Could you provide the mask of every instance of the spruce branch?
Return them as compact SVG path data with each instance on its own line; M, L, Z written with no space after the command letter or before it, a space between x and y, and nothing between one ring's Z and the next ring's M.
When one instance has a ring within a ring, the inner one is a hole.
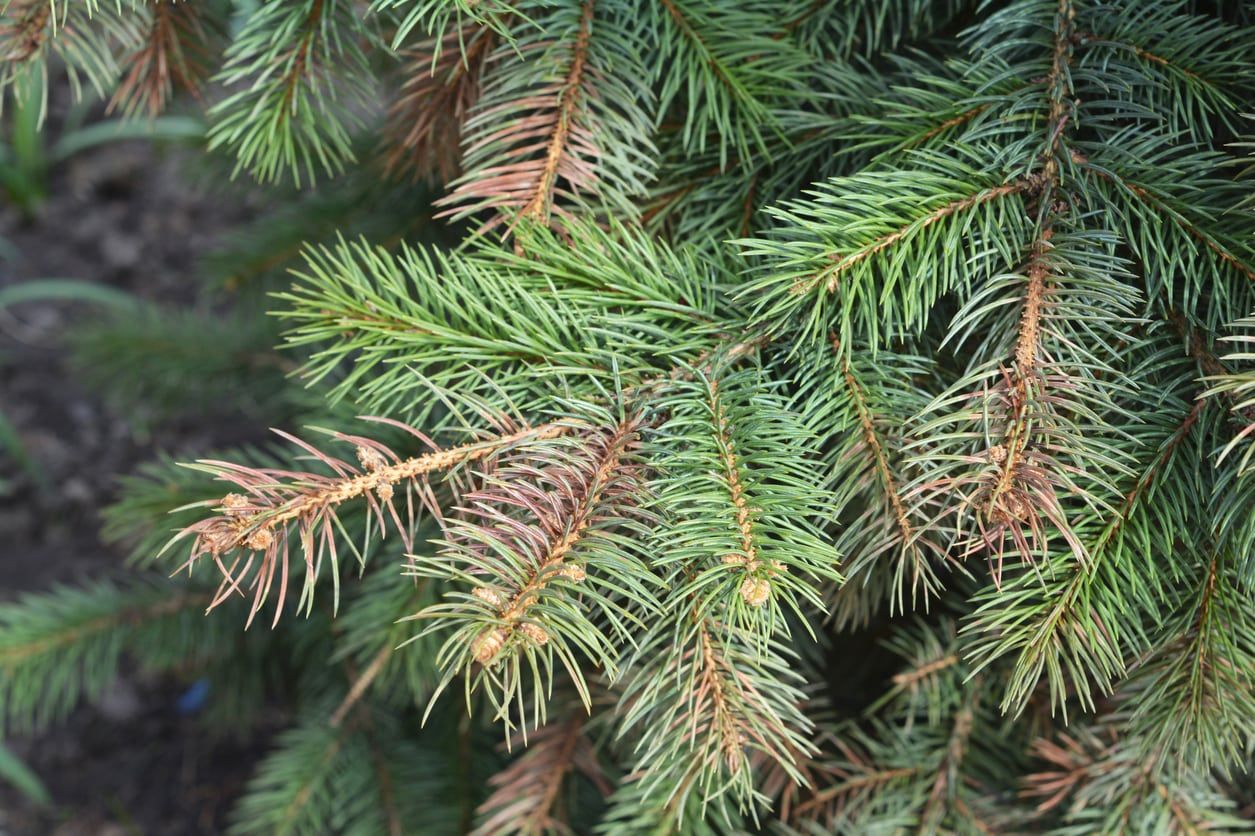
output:
M147 582L122 586L102 582L83 589L61 588L38 595L29 595L0 607L0 719L6 728L22 731L36 730L64 716L84 698L96 697L118 674L124 653L133 653L152 668L168 668L210 655L233 640L199 618L198 611L211 599L207 591L188 589L175 592Z
M397 721L384 712L359 707L355 722L328 728L318 704L304 711L297 724L279 736L274 750L263 760L235 811L231 832L237 834L299 834L303 836L331 832L368 836L385 833L454 832L434 817L425 801L441 788L425 750L400 736Z
M1245 747L1255 735L1251 695L1255 693L1255 625L1240 603L1244 591L1230 552L1218 547L1197 570L1152 640L1150 651L1135 661L1117 699L1131 738L1155 771L1170 773L1216 771L1225 776L1244 763Z
M435 401L431 389L487 397L504 410L544 408L546 400L573 386L591 394L619 379L635 385L671 369L677 362L711 347L722 301L717 284L731 267L701 264L693 250L668 248L616 223L603 230L585 220L563 224L560 234L539 227L518 232L528 240L526 257L492 246L462 254L404 246L397 255L361 244L311 250L295 287L279 296L289 307L282 315L293 323L288 345L317 347L302 371L315 382L335 373L347 359L354 365L333 391L375 410L422 423Z
M798 708L803 699L790 670L788 650L773 641L765 646L760 638L713 613L703 614L689 596L676 598L666 618L653 621L632 661L622 697L624 733L636 740L635 766L626 784L645 796L665 803L658 815L662 826L683 826L695 812L705 818L708 805L725 821L739 811L751 814L766 802L754 788L750 758L771 760L796 780L795 753L808 754L815 751L806 736L810 725Z
M396 98L389 107L385 135L387 144L386 169L394 175L409 173L412 177L437 178L442 182L453 181L460 171L460 147L462 126L479 97L486 64L496 45L495 35L489 30L477 26L446 34L442 41L428 40L401 53L404 81Z
M201 596L187 608L107 585L22 602L0 613L0 708L20 726L41 723L105 681L124 652L157 669L206 664L218 714L245 716L272 701L273 659L293 672L299 720L263 765L233 820L238 831L354 834L589 830L608 836L684 832L1167 832L1241 828L1237 775L1251 756L1255 638L1250 602L1255 550L1250 332L1255 326L1255 218L1240 134L1255 64L1250 14L1177 0L775 1L274 0L237 22L219 78L232 86L213 113L213 142L263 181L345 172L345 179L277 214L226 260L231 276L273 273L313 238L293 287L278 296L294 361L261 366L228 350L271 332L167 318L137 331L121 321L75 342L116 398L187 407L186 382L247 378L302 412L324 392L294 402L269 374L290 366L360 412L391 417L353 435L329 412L330 443L219 454L172 478L159 466L130 481L110 533L148 546L160 506L174 504L190 571L205 562L216 586L159 591ZM128 112L160 106L200 59L176 23L186 12L213 29L217 6L11 0L0 20L0 78L26 96L61 59ZM432 225L431 195L390 175L452 180L441 208L464 224ZM274 603L281 629L238 634L239 621L195 612L229 605L248 621ZM166 389L146 370L193 369ZM377 79L400 87L389 108L375 101ZM508 760L479 753L504 731ZM470 712L436 696L461 688ZM354 163L362 148L379 152L381 166ZM153 351L148 337L177 342L180 351ZM365 555L385 531L401 542Z
M1189 507L1189 500L1163 501L1164 491L1185 496L1207 490L1198 483L1195 469L1203 458L1197 448L1204 411L1186 395L1174 401L1174 414L1161 410L1141 444L1145 457L1127 481L1119 511L1077 526L1088 538L1085 550L1091 559L1082 566L1072 554L1054 555L1041 572L1021 572L997 594L990 590L977 597L978 606L964 632L973 637L966 656L978 671L1000 656L1011 654L1016 658L1002 702L1003 711L1022 711L1044 674L1053 706L1066 712L1068 697L1076 697L1083 707L1094 710L1094 689L1108 694L1125 671L1125 658L1142 638L1141 618L1158 612L1161 602L1155 579L1143 586L1137 567L1156 552L1156 543L1192 542L1197 535L1187 517L1176 512ZM1189 359L1176 350L1171 360L1176 367ZM1178 386L1190 386L1190 376L1177 377ZM1128 598L1138 603L1131 609Z
M822 608L818 583L841 583L837 554L818 531L818 522L825 519L830 510L819 489L821 476L804 461L779 454L784 449L811 446L814 440L780 400L759 388L755 370L725 371L717 365L709 370L696 370L691 379L675 381L660 401L670 414L658 433L653 461L659 473L653 487L658 513L668 521L655 563L669 572L681 571L682 584L672 595L692 595L701 611L714 607L726 613L724 617L763 637L787 628L787 616L802 617L804 605Z
M727 170L734 154L743 161L768 150L769 137L780 130L772 105L788 101L799 93L789 82L809 59L784 24L795 4L743 3L734 8L688 0L664 0L646 5L643 11L648 34L658 59L652 71L659 86L659 111L664 117L677 110L680 143L689 152L701 152L717 142L719 170Z
M662 519L655 565L664 572L667 591L662 615L653 619L629 666L624 693L623 732L638 740L632 784L648 797L676 786L657 815L661 822L683 822L691 803L716 804L723 819L738 811L753 815L765 802L752 782L753 761L770 761L796 779L795 760L813 750L799 730L801 693L780 683L788 680L787 616L800 613L801 602L819 603L812 581L837 581L836 556L803 521L823 514L815 502L813 475L793 468L775 452L805 439L805 432L762 392L751 409L753 372L729 372L717 364L674 382L659 400L670 416L657 433L655 507ZM801 516L791 520L778 514L786 507ZM670 730L664 735L646 731L655 727Z
M997 687L986 675L973 675L961 659L953 622L946 618L935 628L921 620L896 629L885 645L905 666L892 679L893 687L867 709L864 720L848 721L826 730L832 740L831 751L817 775L820 780L803 803L807 820L833 831L860 830L887 822L899 829L925 833L946 831L994 833L1014 829L1014 815L992 789L1000 783L1000 773L1011 767L1018 756L1009 736L1017 733L1001 724L986 704Z
M511 229L522 220L546 225L553 214L568 218L575 208L610 209L617 218L633 217L633 198L650 177L651 127L646 109L651 98L645 79L636 27L619 18L624 10L611 3L600 9L593 0L560 4L544 21L541 29L524 24L517 37L500 46L489 61L480 99L464 126L463 173L440 204L453 219L483 213L485 231L509 219ZM559 39L540 36L560 31Z
M557 95L559 104L556 123L548 139L543 166L530 198L526 198L519 215L525 218L547 222L550 212L554 188L561 162L567 151L573 114L577 105L584 73L594 7L592 0L585 0L567 75Z
M1036 811L1045 819L1057 810L1062 812L1062 823L1077 829L1132 831L1149 829L1170 834L1187 834L1245 826L1229 811L1233 804L1221 793L1213 777L1202 771L1182 775L1180 780L1168 780L1143 766L1139 753L1125 744L1117 727L1102 722L1034 742L1034 752L1047 769L1027 776L1024 792L1030 798L1041 798Z
M436 602L445 588L426 579L399 583L397 566L381 563L350 589L341 615L335 621L337 634L333 660L355 669L348 688L329 719L333 725L345 722L357 704L366 698L377 704L409 703L430 697L439 681L440 672L434 662L439 644L419 634L405 617Z
M1015 261L1011 249L1027 235L1022 199L1040 186L1039 178L1002 179L990 173L988 161L948 159L921 150L908 156L916 170L891 169L832 179L817 185L813 198L768 208L767 213L778 222L770 237L739 241L745 256L763 260L739 295L755 298L754 321L776 332L800 323L801 339L817 343L834 330L842 347L857 341L873 345L917 332L927 323L928 313L943 294L978 281L998 264Z
M1221 452L1217 464L1222 463L1243 445L1247 448L1236 461L1240 475L1245 476L1255 468L1255 371L1245 368L1255 364L1255 316L1234 322L1233 329L1235 333L1221 337L1222 341L1235 345L1238 349L1212 361L1201 364L1211 386L1200 396L1205 398L1224 394L1230 402L1230 409L1240 427Z
M814 276L795 285L790 291L796 295L811 293L821 286L826 293L831 294L835 292L843 274L865 260L897 244L905 238L921 233L930 226L954 215L964 213L987 202L1031 190L1038 191L1041 185L1035 180L1021 180L1015 182L981 190L973 195L954 200L935 209L888 234L882 235L846 255L829 257L831 265L821 270Z
M46 115L51 74L49 63L54 58L64 63L74 100L82 100L85 83L102 98L118 76L119 56L138 46L148 8L136 3L67 2L59 4L50 0L12 0L0 8L0 92L12 89L19 97L34 97L38 101L24 101L22 105L37 108L41 125Z
M204 5L190 0L152 0L147 25L140 44L135 50L121 59L122 75L109 102L108 111L119 110L128 116L146 115L153 118L164 111L176 88L198 98L210 72L210 55L219 34Z
M995 482L979 500L985 504L980 520L992 523L991 530L982 532L986 544L1000 548L1005 528L1010 530L1024 560L1031 560L1020 521L1028 517L1033 536L1037 536L1037 522L1029 514L1030 495L1043 503L1048 517L1060 527L1083 562L1086 556L1072 537L1048 485L1025 458L1032 439L1032 420L1029 415L1030 402L1043 396L1037 387L1046 382L1037 376L1038 357L1041 352L1042 306L1056 279L1053 272L1058 267L1046 256L1052 246L1060 185L1060 154L1070 114L1068 100L1072 92L1069 80L1075 12L1069 0L1061 0L1056 15L1053 59L1045 83L1049 103L1038 199L1038 229L1030 247L1025 286L1007 398L1010 417L1002 437L990 451L990 458L1000 471ZM1001 577L1001 552L994 578L995 582Z
M529 735L526 751L489 779L493 792L478 808L474 836L502 836L509 833L530 836L566 830L570 825L562 814L564 794L570 795L572 779L578 776L592 783L603 796L609 794L610 786L603 773L596 750L586 731L586 721L580 708L574 706L568 718L549 723Z
M437 42L443 41L451 32L477 27L484 28L501 37L510 37L510 24L517 19L527 19L520 8L504 0L372 0L369 13L397 18L391 45L394 50L400 49L413 32L418 31ZM456 45L462 50L467 42L459 41Z
M8 4L5 10L6 14L3 27L0 31L3 37L5 61L12 64L19 64L32 59L44 45L51 32L48 24L56 22L52 17L53 7L51 3L37 2Z
M285 603L291 539L299 539L305 571L300 607L312 607L314 585L325 555L331 561L333 577L338 577L336 535L341 527L336 508L349 500L365 500L374 516L381 536L393 527L409 546L418 511L425 507L438 515L439 511L427 479L430 475L446 472L515 445L558 436L573 430L573 425L549 424L445 449L437 448L421 433L405 425L398 425L433 448L432 453L403 459L381 443L363 437L332 433L335 439L355 445L360 467L349 464L281 431L275 431L331 470L334 475L257 468L209 459L193 466L243 490L218 499L195 503L194 507L213 508L216 513L183 529L166 547L189 537L193 543L184 567L189 570L206 555L224 576L210 609L236 594L243 595L245 584L253 590L249 624L266 601L277 574L279 581L274 621L277 625ZM398 485L404 488L403 520L393 499ZM229 566L223 561L236 554ZM386 419L365 419L397 424Z
M334 175L354 160L351 134L361 121L352 108L369 99L370 77L362 42L371 38L347 0L286 0L264 5L228 47L225 64L214 80L237 89L210 109L209 149L227 148L237 157L235 172L246 171L261 182L274 182L287 175L298 185L313 182L320 173Z
M1152 174L1146 167L1136 168L1134 153L1150 154L1154 149L1147 147L1142 149L1109 150L1103 156L1085 157L1082 167L1133 198L1155 218L1167 221L1173 228L1204 247L1203 254L1217 261L1220 267L1227 268L1248 279L1255 280L1255 267L1251 267L1249 249L1239 255L1239 244L1219 237L1207 229L1205 220L1189 218L1189 203L1170 191L1172 187L1167 181L1139 183L1138 178L1163 177L1162 171ZM1208 186L1222 190L1220 196L1234 187L1232 181L1197 180L1203 166L1219 167L1229 161L1210 155L1200 155L1194 159L1187 158L1173 162L1179 167L1195 175L1191 188ZM1186 266L1187 252L1181 252L1179 246L1170 250L1162 244L1148 246L1140 235L1130 234L1127 239L1136 246L1144 258L1153 254L1168 262L1161 271L1167 274L1175 265ZM1130 218L1126 223L1142 222L1144 218L1132 207L1125 211ZM1169 165L1168 160L1162 160L1161 169ZM1161 281L1170 281L1170 277L1165 275ZM1103 165L1104 156L1111 161ZM1126 166L1128 170L1123 172L1119 169Z
M655 608L653 588L656 584L634 542L646 533L652 518L638 509L643 488L640 455L641 415L626 413L616 421L599 409L585 406L583 428L566 436L498 456L479 486L458 495L458 515L449 520L440 550L434 556L415 555L409 571L417 576L439 578L455 584L444 600L409 617L431 621L424 634L449 632L436 657L443 674L437 695L459 674L465 675L467 697L481 686L492 705L493 715L510 729L517 725L538 727L545 720L545 696L551 692L554 667L561 664L587 708L592 704L583 669L592 664L613 682L622 648L634 645L633 634Z
M1082 51L1080 62L1083 69L1110 60L1113 52L1134 56L1147 80L1135 94L1152 101L1169 115L1169 130L1190 133L1208 140L1214 121L1229 126L1245 92L1255 81L1249 62L1255 50L1250 32L1208 15L1185 13L1184 4L1172 3L1131 4L1118 14L1104 14L1100 5L1085 15L1084 28L1079 28L1073 37Z
M905 45L927 43L962 14L971 10L972 4L967 0L889 0L877 3L853 3L842 0L818 0L806 4L801 14L789 20L788 27L798 32L799 39L819 53L846 61L857 56L867 58L902 55Z
M825 488L833 493L833 507L858 511L848 516L837 535L836 547L844 556L842 571L849 579L835 592L834 619L841 625L863 622L887 600L893 612L906 612L907 589L913 606L939 594L942 585L936 566L947 552L948 535L933 522L938 510L917 502L921 495L910 488L913 474L904 467L902 430L907 417L924 407L918 382L931 376L926 360L884 351L872 362L861 350L842 351L834 335L832 348L812 364L805 364L798 400L802 417L819 437L832 437L825 451Z

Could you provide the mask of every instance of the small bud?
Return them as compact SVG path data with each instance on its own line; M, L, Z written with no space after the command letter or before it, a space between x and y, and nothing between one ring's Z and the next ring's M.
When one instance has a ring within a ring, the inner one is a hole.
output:
M250 503L247 497L236 493L228 493L221 501L221 506L224 512L228 515L234 516L246 513Z
M577 583L583 581L586 577L586 571L581 565L575 564L564 564L560 570L560 574L572 582Z
M497 656L505 644L506 634L499 628L494 628L481 634L472 642L471 651L474 659L482 665L489 666Z
M771 563L772 571L780 573L788 573L788 566L779 560L772 560Z
M382 454L374 448L360 445L356 447L356 454L359 461L365 471L375 471L386 466L387 462Z
M1007 452L1005 447L1001 445L994 445L988 449L987 453L990 460L995 463L1002 463L1007 458Z
M217 555L231 550L238 544L239 532L235 521L219 519L212 525L205 528L199 535L200 542L210 554Z
M246 541L246 545L251 549L260 551L264 551L270 547L274 541L274 536L272 531L267 527L261 527L250 533Z
M394 494L394 489L391 483L385 482L380 482L375 489L376 494L379 500L386 503L391 500Z
M518 627L519 632L526 636L534 645L541 646L547 643L549 639L548 633L538 625L531 623L524 623Z
M504 602L502 596L494 590L482 587L477 587L472 590L472 595L486 602L495 607L500 608Z
M761 607L770 597L770 585L765 579L754 577L747 577L743 582L740 588L740 595L746 604L753 607Z
M721 561L726 565L732 566L745 564L745 560L744 556L733 553L722 555Z

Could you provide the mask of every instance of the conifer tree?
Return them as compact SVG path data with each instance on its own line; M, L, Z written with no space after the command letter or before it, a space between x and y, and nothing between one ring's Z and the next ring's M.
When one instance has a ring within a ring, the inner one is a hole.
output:
M177 465L163 459L130 476L106 532L133 549L136 580L31 595L0 610L0 717L9 733L41 728L108 683L126 653L155 669L207 670L217 709L247 727L264 695L284 686L295 719L256 772L234 820L239 833L1186 833L1250 829L1255 689L1255 15L1242 4L1185 0L535 0L287 0L235 5L204 0L10 0L0 18L0 82L51 77L50 66L141 119L189 93L206 103L207 149L283 195L310 188L211 268L226 277L292 268L239 294L244 317L276 313L293 376L276 390L280 443ZM143 326L80 339L81 366L116 381L142 365L101 360L171 321L159 312ZM177 409L179 399L140 380L126 396ZM221 362L221 374L254 381L257 371ZM218 351L257 332L233 327Z

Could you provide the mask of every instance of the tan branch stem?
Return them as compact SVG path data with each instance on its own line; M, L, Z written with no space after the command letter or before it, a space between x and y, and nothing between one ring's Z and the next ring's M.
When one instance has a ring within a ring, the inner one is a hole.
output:
M562 160L566 152L572 122L576 108L583 93L582 87L594 8L594 0L586 0L581 17L579 33L574 46L571 64L564 83L558 94L559 104L557 120L549 140L545 163L531 198L520 212L521 216L545 221L549 216L554 188Z

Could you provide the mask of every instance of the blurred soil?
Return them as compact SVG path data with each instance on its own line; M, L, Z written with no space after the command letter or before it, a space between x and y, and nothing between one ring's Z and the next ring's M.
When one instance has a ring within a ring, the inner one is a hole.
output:
M231 429L189 419L145 431L78 383L68 369L64 337L92 308L60 301L28 303L0 312L0 412L14 425L42 480L23 474L0 449L0 601L28 592L120 573L123 557L99 540L99 510L114 498L117 477L160 450L186 455L210 446ZM9 739L5 744L35 770L53 795L53 808L39 811L0 780L0 835L104 836L223 833L229 806L240 791L266 741L220 740L175 709L183 685L133 672L93 704L81 706L67 722L34 739ZM225 233L247 221L250 210L199 190L178 174L180 163L142 142L103 146L68 161L51 175L48 200L34 219L24 218L0 196L0 237L11 257L0 261L0 287L38 278L80 279L124 289L148 300L172 304L189 301L195 293L197 260Z

